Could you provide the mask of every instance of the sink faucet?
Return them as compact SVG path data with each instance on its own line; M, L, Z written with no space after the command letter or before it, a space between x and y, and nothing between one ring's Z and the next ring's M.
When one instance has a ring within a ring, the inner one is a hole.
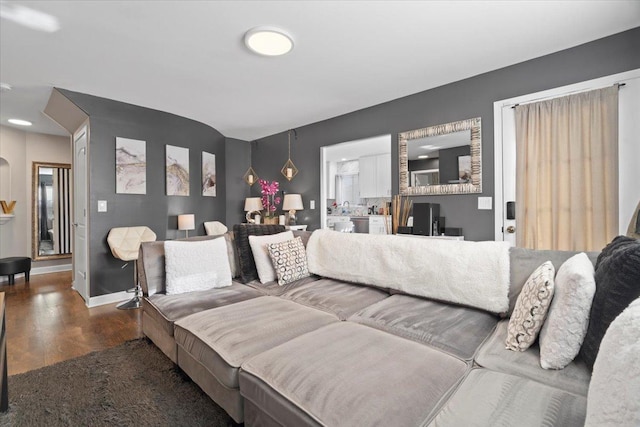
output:
M344 201L343 204L343 206L350 207L349 201Z

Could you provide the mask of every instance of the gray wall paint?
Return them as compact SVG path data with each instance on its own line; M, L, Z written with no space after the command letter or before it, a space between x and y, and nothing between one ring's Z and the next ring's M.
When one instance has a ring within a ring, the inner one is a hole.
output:
M398 194L398 162L397 133L408 130L476 117L482 117L483 194L470 195L432 196L413 197L414 203L423 202L440 203L441 215L447 217L447 227L463 227L466 240L493 240L494 211L490 210L477 210L477 196L494 196L494 154L493 103L496 101L630 70L640 68L640 27L625 32L559 52L365 109L324 121L297 128L298 140L292 143L292 159L301 172L289 184L279 172L287 158L287 136L285 132L258 140L253 144L252 163L260 177L279 180L284 191L302 193L306 208L310 199L316 200L317 210L305 209L299 219L301 223L309 224L309 229L318 229L320 221L320 147L385 134L392 133L392 192ZM254 186L252 193L257 196L260 190Z
M106 240L109 230L114 227L147 225L156 233L158 240L173 239L184 236L184 232L177 230L177 214L194 213L196 217L196 228L190 235L204 235L203 222L213 220L226 221L226 178L225 138L218 131L204 124L171 114L93 96L62 90L60 91L90 116L89 166L90 170L89 233L90 293L92 297L125 290L133 286L133 267L131 263L124 269L120 269L123 263L112 256ZM147 173L147 195L115 194L115 140L116 136L146 140ZM166 144L189 148L190 196L165 196L165 148ZM216 155L217 197L202 197L201 192L201 151L206 151ZM107 200L109 212L97 213L97 200Z
M250 187L244 182L243 178L245 173L249 167L251 159L251 145L246 141L230 138L226 138L226 155L225 159L226 165L227 198L226 203L226 224L230 230L234 224L245 222L244 204L245 198L250 196Z

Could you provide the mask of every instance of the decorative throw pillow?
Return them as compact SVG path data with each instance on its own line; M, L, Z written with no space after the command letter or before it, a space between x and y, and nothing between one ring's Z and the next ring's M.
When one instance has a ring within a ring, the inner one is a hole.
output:
M515 351L524 351L530 347L535 341L543 324L553 296L554 288L554 279L555 269L551 261L547 261L541 265L530 275L517 299L515 307L508 324L508 331L506 341L506 348Z
M640 240L622 236L618 236L604 248L597 260L595 271L596 289L591 310L589 326L580 353L588 366L592 368L597 355L601 340L610 324L631 302L640 296Z
M600 348L594 366L588 393L586 419L585 426L640 426L640 298L632 302L610 325L601 341Z
M547 318L540 332L539 342L540 348L540 364L545 369L563 369L576 357L579 352L587 330L592 301L596 289L593 264L585 253L580 253L570 258L561 265L555 278L554 294Z
M238 273L243 283L247 283L258 279L258 275L252 251L249 242L248 235L268 235L280 233L285 231L285 226L281 225L267 225L245 224L235 224L233 228L234 241L238 258Z
M305 248L301 238L297 237L294 239L279 243L272 243L267 245L268 250L276 273L279 285L281 286L309 276L307 260Z
M276 280L276 274L268 252L267 245L271 243L278 243L293 239L293 234L290 230L285 232L276 234L261 236L249 236L249 242L253 255L260 282L263 284Z
M232 282L230 267L227 251L227 245L223 237L210 240L198 241L168 241L164 242L165 256L166 284L166 295L230 286Z

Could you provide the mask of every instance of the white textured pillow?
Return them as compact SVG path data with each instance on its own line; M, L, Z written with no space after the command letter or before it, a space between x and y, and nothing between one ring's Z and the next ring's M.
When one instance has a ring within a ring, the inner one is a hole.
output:
M200 241L168 241L164 242L165 254L166 286L166 295L230 286L232 281L229 261L227 251L227 245L223 237L210 240Z
M263 284L276 280L276 273L274 268L266 244L283 242L294 238L292 231L286 231L284 232L275 234L260 236L256 236L252 235L248 236L249 242L253 255L260 282Z
M540 346L540 364L545 369L563 369L577 356L587 331L591 306L596 288L593 264L585 253L580 253L566 260L559 269L555 279L555 290L547 318L540 332L539 342Z
M530 347L535 341L545 320L554 292L554 281L555 269L551 261L547 261L534 270L534 271L527 280L517 300L508 325L506 343L506 348L510 350L519 351L524 351Z
M594 366L587 399L587 410L585 426L640 426L640 298L632 302L609 326L601 343Z

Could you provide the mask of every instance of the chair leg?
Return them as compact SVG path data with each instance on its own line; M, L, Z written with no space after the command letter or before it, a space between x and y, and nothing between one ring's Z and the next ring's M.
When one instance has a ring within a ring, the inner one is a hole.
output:
M122 310L131 309L136 309L141 307L142 300L141 299L141 288L138 282L137 273L137 264L134 260L134 282L135 286L134 288L135 292L134 297L130 300L122 303L117 306L118 309L124 309Z

